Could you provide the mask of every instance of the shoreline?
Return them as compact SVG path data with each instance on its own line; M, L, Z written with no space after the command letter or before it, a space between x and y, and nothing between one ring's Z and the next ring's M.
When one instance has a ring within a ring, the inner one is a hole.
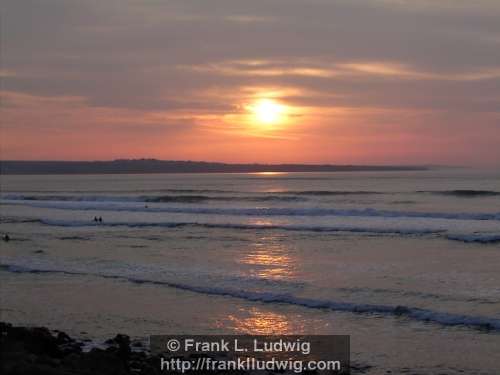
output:
M313 164L289 163L282 164L246 163L230 163L195 161L182 161L147 159L123 159L108 161L36 161L0 160L0 175L57 175L120 174L178 174L201 173L205 174L224 173L289 173L296 172L300 173L315 172L378 172L401 171L426 171L438 168L441 166L419 165L369 165Z
M16 326L10 323L0 321L0 371L6 375L31 374L58 375L110 375L149 374L153 375L169 373L171 372L161 370L161 356L151 354L147 346L137 341L131 340L130 336L118 333L112 338L105 341L103 345L89 345L90 339L76 339L71 337L62 330L52 330L42 326ZM373 366L354 364L351 359L350 374L364 374ZM228 370L213 372L219 374L250 374L250 371L232 371ZM196 354L188 356L189 359L195 358ZM276 373L267 371L271 374Z

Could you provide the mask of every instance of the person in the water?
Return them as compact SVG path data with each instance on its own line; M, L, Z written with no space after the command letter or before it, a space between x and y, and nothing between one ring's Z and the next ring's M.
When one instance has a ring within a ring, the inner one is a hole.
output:
M10 236L7 234L6 233L3 237L3 240L6 242L10 241Z

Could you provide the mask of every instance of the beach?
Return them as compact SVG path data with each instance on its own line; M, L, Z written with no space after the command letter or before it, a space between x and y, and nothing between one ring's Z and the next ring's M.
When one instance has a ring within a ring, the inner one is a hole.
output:
M402 373L425 374L499 374L498 348L500 341L500 181L499 172L455 168L450 170L307 173L275 173L74 175L46 175L2 176L1 207L2 234L9 234L9 241L2 241L0 261L1 321L23 326L42 326L63 331L73 337L98 345L120 333L146 345L150 334L339 334L351 336L351 360L366 374Z

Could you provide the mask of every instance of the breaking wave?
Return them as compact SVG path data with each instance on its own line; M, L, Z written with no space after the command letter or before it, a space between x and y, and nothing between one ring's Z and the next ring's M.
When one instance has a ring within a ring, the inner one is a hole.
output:
M98 223L91 221L76 221L60 220L40 219L39 222L44 225L66 227L87 227L91 226L124 227L136 228L145 227L154 227L177 228L190 226L195 227L250 230L260 229L265 230L311 231L316 232L343 232L366 233L389 234L415 235L443 233L446 230L438 229L431 229L389 228L342 226L303 225L281 224L267 224L221 223L180 222L131 222L107 221Z
M374 195L387 194L387 193L375 191L341 191L319 190L313 190L295 191L292 190L288 191L273 192L276 194L282 194L301 195L322 196L326 196L359 195Z
M434 194L468 198L469 197L483 197L500 196L500 191L480 190L460 189L458 190L433 191L417 191L420 193L429 193Z
M281 201L287 202L290 201L303 201L303 198L292 196L279 196L275 195L259 196L216 196L194 195L184 195L176 196L168 195L166 196L157 196L144 198L140 201L148 202L165 203L197 203L211 201L239 201L258 202Z
M265 202L280 201L284 202L305 201L307 198L291 195L279 195L271 193L263 195L254 194L250 195L206 195L202 194L160 195L152 195L146 196L142 195L136 196L114 195L37 195L9 194L1 196L1 200L19 202L72 202L121 203L205 203L211 201L236 201L259 202ZM197 192L190 190L189 192ZM184 193L189 191L182 191Z
M495 243L500 242L500 234L463 234L465 235L457 234L451 234L446 237L451 240L460 241L468 243Z
M254 302L292 305L312 309L319 309L360 314L381 315L406 318L418 321L433 323L445 326L461 326L488 331L500 331L500 319L486 317L465 315L436 311L414 307L355 303L321 299L306 298L284 293L285 294L218 287L201 286L167 281L152 280L148 279L98 273L83 272L51 269L38 269L5 264L1 264L0 268L9 272L20 273L32 273L36 274L55 273L79 276L91 276L124 281L139 284L146 284L169 287L196 293L241 299Z
M353 217L410 218L438 219L459 220L500 220L500 212L488 213L460 213L438 212L402 211L392 210L382 210L370 208L352 209L345 209L310 207L305 208L295 207L286 208L284 207L254 207L244 208L240 207L236 208L228 207L177 207L159 206L149 207L142 205L129 205L117 203L87 202L28 202L26 201L18 202L14 200L4 200L3 203L12 204L17 204L42 208L48 208L72 210L86 210L145 212L183 213L188 214L224 215L245 216L330 216Z

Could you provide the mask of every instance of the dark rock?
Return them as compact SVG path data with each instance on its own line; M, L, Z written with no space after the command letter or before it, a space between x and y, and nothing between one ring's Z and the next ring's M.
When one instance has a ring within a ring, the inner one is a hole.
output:
M75 341L66 334L66 333L60 331L56 331L58 332L56 339L58 344L64 344L72 342L74 342Z
M116 352L121 359L127 360L130 356L131 352L130 343L130 337L126 335L121 334L117 334L114 338L106 341L106 344L111 345L114 347L109 348L112 352L113 350L111 349L117 348Z
M58 347L57 339L53 336L47 328L41 327L30 328L16 327L7 328L7 338L11 340L11 345L17 346L21 345L24 346L27 351L36 355L46 355L56 357L60 356L60 351Z
M82 351L82 344L77 342L71 342L69 343L63 344L59 347L62 353L63 357L69 354L76 353L81 353Z
M127 344L130 340L127 336L119 335L115 338L116 342L115 352L111 352L95 349L88 353L82 353L81 344L60 330L55 336L46 328L41 327L33 328L15 327L10 324L0 322L0 373L10 375L26 374L59 375L83 375L106 374L115 375L130 374L128 362L123 358L130 348Z
M15 327L10 324L0 322L0 373L4 375L130 375L134 374L149 375L158 375L167 373L161 371L160 358L142 351L132 352L130 348L130 336L118 334L112 339L107 341L109 347L105 350L95 348L88 352L82 352L80 343L61 331L57 331L54 335L46 328L41 327L35 328ZM142 346L141 343L136 342L133 346ZM246 372L237 372L244 375Z
M119 356L100 349L92 349L91 351L82 355L73 355L64 361L65 367L74 371L78 371L84 368L86 373L99 374L116 375L129 374L128 366Z

